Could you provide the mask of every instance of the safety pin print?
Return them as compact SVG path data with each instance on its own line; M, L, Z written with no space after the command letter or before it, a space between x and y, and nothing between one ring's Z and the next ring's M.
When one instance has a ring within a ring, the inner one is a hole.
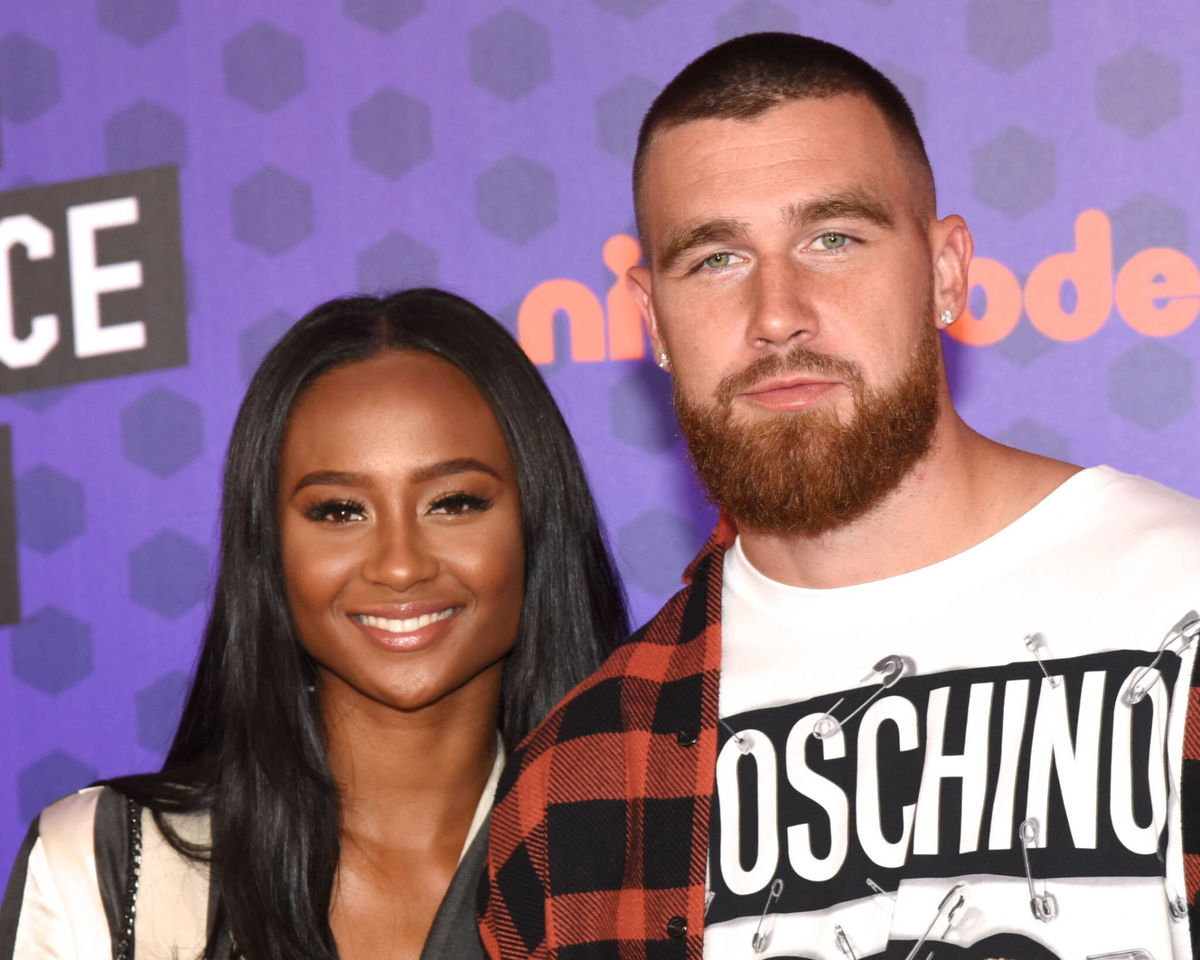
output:
M849 960L858 960L857 956L843 928L839 925L834 925L835 939L835 943L839 952Z
M752 742L748 734L739 734L727 721L720 717L718 721L729 733L731 738L735 743L740 753L744 755L748 754L753 748Z
M956 884L948 891L939 904L937 912L920 938L911 949L904 960L914 960L934 930L939 921L944 917L946 921L946 926L942 936L943 940L956 920L960 911L965 904L966 898L962 891L966 890L967 884L961 882Z
M1022 821L1017 829L1020 842L1030 897L1030 909L1035 918L1043 922L1050 922L1058 916L1057 902L1053 895L1046 891L1044 883L1042 893L1037 893L1030 864L1029 849L1037 845L1039 829L1038 821L1034 818L1029 818Z
M1061 676L1052 676L1046 667L1045 659L1052 659L1047 642L1041 633L1027 634L1024 640L1025 646L1034 657L1051 687L1056 688L1061 684L1062 680Z
M834 713L846 699L841 698L824 714L817 719L813 727L812 736L822 741L839 733L843 725L865 709L886 691L896 684L909 668L904 658L897 655L889 655L878 661L870 672L859 683L864 683L877 675L880 679L879 687L856 708L840 719Z
M1134 706L1146 697L1161 675L1155 669L1165 652L1180 656L1200 634L1200 614L1195 610L1190 610L1169 630L1157 649L1154 659L1135 674L1125 695L1127 705Z
M1139 948L1132 949L1100 954L1088 955L1087 960L1154 960L1153 955L1149 951Z
M769 913L773 905L779 900L784 888L784 882L782 878L775 878L770 886L768 896L755 931L752 937L752 949L756 954L764 951L769 944L774 928L775 917Z

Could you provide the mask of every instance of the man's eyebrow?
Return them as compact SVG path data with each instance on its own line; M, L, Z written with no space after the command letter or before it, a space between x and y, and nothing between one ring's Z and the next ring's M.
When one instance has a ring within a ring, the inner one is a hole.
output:
M783 208L784 221L792 225L799 225L833 219L850 219L870 222L880 227L891 228L895 223L890 209L882 202L861 194L837 194L789 204Z
M413 483L423 483L433 479L469 472L481 472L502 479L494 468L479 460L470 457L445 460L419 467L410 474L409 481ZM368 486L373 482L367 474L343 471L313 471L301 477L292 490L292 495L307 487L321 485L360 487Z
M668 269L676 265L688 252L706 244L726 242L740 235L744 231L745 221L735 218L715 218L673 229L666 234L658 259L658 266L660 270Z

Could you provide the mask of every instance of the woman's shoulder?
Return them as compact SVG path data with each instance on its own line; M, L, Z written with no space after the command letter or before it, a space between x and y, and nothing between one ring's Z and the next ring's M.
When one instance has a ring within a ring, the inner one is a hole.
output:
M62 943L108 943L111 935L110 917L101 890L100 876L107 870L100 844L108 819L115 830L124 802L120 795L106 787L89 787L61 798L43 809L34 821L14 865L0 913L0 956L54 955L52 948Z
M203 951L210 878L205 861L181 854L159 828L155 817L113 786L93 786L64 797L45 807L34 821L14 866L0 911L0 957L57 955L52 947L60 943L110 945L135 915L139 947L164 947L164 957L183 947L192 952L177 955L198 955ZM167 814L171 831L185 843L202 848L209 842L207 814Z
M92 829L103 798L106 809L120 796L112 788L105 786L91 786L62 797L44 808L37 817L36 823L39 836L43 839L58 840L78 836L81 831Z

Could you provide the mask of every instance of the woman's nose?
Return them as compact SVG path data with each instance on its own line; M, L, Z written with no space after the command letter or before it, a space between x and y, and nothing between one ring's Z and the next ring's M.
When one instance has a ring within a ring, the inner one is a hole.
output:
M371 540L363 566L363 576L369 581L385 585L397 591L403 591L416 584L435 577L438 569L437 557L417 523L402 523L380 522L372 532Z

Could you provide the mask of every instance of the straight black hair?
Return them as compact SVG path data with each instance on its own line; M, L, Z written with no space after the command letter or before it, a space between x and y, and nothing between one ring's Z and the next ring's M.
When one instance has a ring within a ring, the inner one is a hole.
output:
M525 593L517 641L504 669L499 727L507 748L514 747L571 687L590 673L628 632L624 601L575 445L556 405L539 374L507 331L470 301L436 289L415 289L380 298L360 296L328 301L304 316L266 356L249 387L234 426L224 473L219 571L197 670L161 773L111 780L113 786L149 808L171 843L184 854L209 861L216 892L205 958L221 956L232 936L240 953L255 960L332 960L337 954L328 918L339 853L339 797L328 766L317 699L310 693L315 668L295 634L285 593L277 512L279 459L285 427L297 400L322 374L394 350L422 351L443 358L466 374L489 404L507 443L517 473L525 551ZM169 813L207 812L212 828L211 848L189 845L171 827Z

